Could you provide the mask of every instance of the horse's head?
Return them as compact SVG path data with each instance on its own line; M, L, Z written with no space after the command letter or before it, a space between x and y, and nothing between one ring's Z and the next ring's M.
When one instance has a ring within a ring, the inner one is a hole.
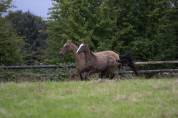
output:
M70 52L73 51L74 47L74 44L72 43L73 42L68 40L60 50L59 53L59 54L62 58L65 54Z
M78 48L76 53L79 54L83 52L84 52L84 53L89 51L89 49L87 45L83 43L81 44L80 44L79 48Z

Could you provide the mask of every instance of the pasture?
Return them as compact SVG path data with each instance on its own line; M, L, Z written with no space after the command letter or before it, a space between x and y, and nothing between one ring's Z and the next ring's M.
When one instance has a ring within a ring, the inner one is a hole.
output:
M31 82L13 83L15 82L0 83L0 118L102 118L143 118L178 118L178 78L154 79L149 79L137 78L139 79L115 80L99 80L85 81L53 82L49 81L41 82Z

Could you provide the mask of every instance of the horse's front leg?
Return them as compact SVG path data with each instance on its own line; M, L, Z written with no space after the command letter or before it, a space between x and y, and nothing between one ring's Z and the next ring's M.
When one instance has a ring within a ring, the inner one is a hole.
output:
M80 75L81 80L84 81L82 80L87 80L87 77L88 73L86 72L81 72Z
M75 71L71 71L69 74L69 80L76 80L76 78L78 75L78 73L74 70Z
M102 78L106 77L106 71L103 71L99 73L99 78L104 79Z
M99 73L99 78L103 79L104 78L109 78L109 73L108 69L106 69L102 71Z

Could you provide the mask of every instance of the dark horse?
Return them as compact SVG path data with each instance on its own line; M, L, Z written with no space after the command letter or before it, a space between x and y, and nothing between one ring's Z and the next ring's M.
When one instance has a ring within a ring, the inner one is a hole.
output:
M136 67L132 58L130 54L123 54L125 55L120 55L120 60L118 60L118 63L121 63L122 66L129 66L133 71L136 76L138 76L137 67Z
M138 75L137 70L130 56L122 56L121 59L119 58L118 54L112 51L103 51L95 53L91 52L87 45L86 45L82 43L79 47L77 51L77 54L81 54L84 53L85 55L85 59L86 65L85 63L86 68L85 68L88 73L90 74L100 72L102 73L101 76L105 75L103 74L109 72L111 74L110 78L113 78L115 74L114 73L115 70L121 67L121 65L126 65L126 64L132 68L136 75ZM116 56L113 56L114 55Z

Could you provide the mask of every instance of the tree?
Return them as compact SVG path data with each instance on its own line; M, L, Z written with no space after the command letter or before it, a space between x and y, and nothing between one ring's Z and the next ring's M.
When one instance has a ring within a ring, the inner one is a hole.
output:
M66 40L71 39L77 42L85 42L89 44L91 49L100 50L113 50L121 54L126 53L131 53L136 59L141 60L157 60L176 59L178 50L177 45L178 45L177 32L178 18L176 14L178 13L178 9L177 0L158 0L156 1L140 0L81 0L53 0L53 7L51 8L49 26L48 30L49 34L49 48L52 52L51 57L57 58L57 53L59 48L63 45Z
M4 13L9 7L11 2L9 1L7 1L3 0L5 1L0 1L0 65L14 64L18 64L21 63L22 59L21 52L21 50L20 50L23 43L23 42L19 36L17 36L17 35L9 23L1 16L3 12Z
M112 26L112 22L110 22L110 19L108 15L107 18L109 18L105 21L101 20L105 18L106 18L104 14L108 14L102 10L100 9L104 9L105 5L103 1L104 0L74 0L76 1L68 0L63 0L57 1L59 0L54 0L54 6L51 10L51 18L50 18L48 31L49 35L49 47L50 53L53 58L54 56L56 61L58 58L57 53L59 49L66 41L66 40L70 39L76 42L84 42L88 43L91 47L93 49L97 47L98 47L98 51L104 49L100 45L100 39L109 41L109 39L112 33L112 28L109 27Z
M177 14L178 10L176 6L176 2L174 0L174 6L170 1L164 0L153 1L141 0L131 0L127 1L121 0L112 0L109 2L113 3L111 7L115 9L117 16L117 26L116 30L114 30L116 35L114 36L116 40L113 40L113 47L116 51L121 53L122 54L126 52L128 52L132 53L135 57L136 58L140 60L161 60L176 59L177 51L176 45L177 45L177 32L175 27L177 27L177 17L176 12Z
M25 44L23 48L22 49L25 63L29 64L40 63L44 62L45 56L45 51L47 46L47 42L46 23L42 18L34 15L29 12L22 13L24 12L20 11L17 11L15 12L10 12L6 17L6 18L11 24L19 36L23 37Z
M0 17L3 13L7 12L7 9L10 8L12 0L0 0Z

